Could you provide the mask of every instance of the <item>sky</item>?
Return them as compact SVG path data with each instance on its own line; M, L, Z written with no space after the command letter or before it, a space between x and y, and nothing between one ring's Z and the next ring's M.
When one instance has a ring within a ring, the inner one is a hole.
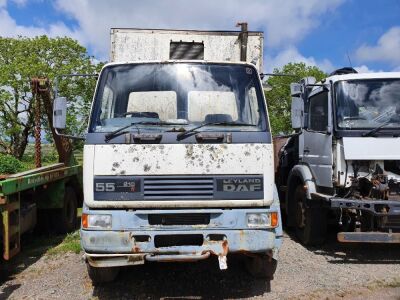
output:
M264 31L264 71L269 72L290 62L304 62L309 65L316 65L327 73L344 66L352 66L360 72L383 71L400 71L400 0L246 0L149 0L145 1L133 0L0 0L0 36L6 37L47 35L52 37L67 36L78 40L98 60L107 61L110 41L110 28L115 27L190 29L213 30L235 30L235 24L239 21L247 21L250 30Z

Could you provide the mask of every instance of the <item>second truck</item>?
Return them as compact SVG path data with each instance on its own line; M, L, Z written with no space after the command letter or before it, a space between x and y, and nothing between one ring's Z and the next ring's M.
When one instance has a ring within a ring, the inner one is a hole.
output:
M111 29L111 63L105 65L99 76L84 148L84 201L82 215L81 240L89 275L94 283L114 280L120 266L143 264L147 261L165 262L195 261L217 256L220 269L227 269L227 255L232 252L246 255L246 267L255 276L272 279L277 263L277 255L282 239L279 198L274 183L272 138L265 99L259 74L262 70L263 36L261 32L248 32L246 24L242 24L242 32ZM55 116L65 119L65 99L59 98L56 102Z
M340 231L337 235L339 242L400 243L400 73L390 72L358 74L354 69L344 68L336 71L319 83L312 77L305 78L299 83L293 83L291 87L292 101L292 127L297 132L288 139L284 139L284 146L278 151L279 161L276 172L276 180L288 225L295 228L296 234L302 243L308 245L322 244L325 240L329 223L339 224Z

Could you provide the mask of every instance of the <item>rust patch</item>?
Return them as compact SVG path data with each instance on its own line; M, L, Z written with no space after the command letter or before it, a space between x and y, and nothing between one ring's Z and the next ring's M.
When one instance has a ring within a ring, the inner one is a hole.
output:
M223 251L222 256L226 256L228 254L229 250L228 241L226 240L224 240L222 244L222 247Z
M128 262L132 262L143 261L144 257L145 256L128 256L127 258Z

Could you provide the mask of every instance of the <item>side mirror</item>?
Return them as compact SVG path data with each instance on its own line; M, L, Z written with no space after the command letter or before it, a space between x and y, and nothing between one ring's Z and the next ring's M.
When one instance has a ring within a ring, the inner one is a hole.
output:
M290 88L291 96L294 97L299 97L301 95L302 91L302 85L298 83L292 83L290 84Z
M291 118L292 128L295 129L301 129L303 125L304 101L299 97L292 97L291 110Z
M305 85L316 84L317 81L315 77L309 76L307 77L305 77L301 79L301 83Z
M57 129L65 129L66 127L66 121L67 105L67 101L66 97L58 97L54 99L53 108L53 127Z

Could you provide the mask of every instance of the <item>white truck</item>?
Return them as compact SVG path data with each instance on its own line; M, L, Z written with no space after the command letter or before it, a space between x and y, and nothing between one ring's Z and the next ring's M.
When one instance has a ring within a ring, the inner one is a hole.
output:
M272 279L277 263L277 254L282 238L279 201L274 182L272 140L266 104L259 73L262 69L263 33L247 31L247 24L243 24L241 32L168 30L111 29L111 63L106 64L100 73L94 97L84 149L84 200L82 216L81 239L90 278L95 283L110 281L116 277L120 266L143 264L147 261L195 261L217 255L220 269L227 269L227 253L245 253L248 270L256 276ZM65 112L63 100L56 100L57 116L63 120Z
M301 242L307 245L324 243L328 223L335 222L341 227L337 237L340 242L395 243L400 243L400 73L373 73L359 74L352 68L344 68L338 70L317 84L314 78L305 78L299 83L293 83L291 87L292 99L292 126L296 131L279 151L279 161L276 174L276 183L280 192L282 206L286 213L288 225L294 227Z

